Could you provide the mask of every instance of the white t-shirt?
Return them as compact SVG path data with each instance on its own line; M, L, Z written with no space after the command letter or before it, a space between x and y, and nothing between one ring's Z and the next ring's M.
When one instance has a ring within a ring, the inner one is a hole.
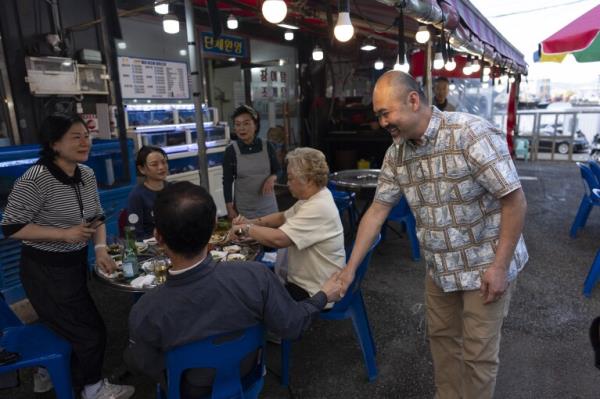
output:
M327 188L323 188L307 200L299 200L291 208L284 212L285 222L280 228L291 240L294 244L288 248L288 264L287 279L307 291L311 296L317 293L325 281L334 273L345 267L346 262L343 229L339 214L331 193Z

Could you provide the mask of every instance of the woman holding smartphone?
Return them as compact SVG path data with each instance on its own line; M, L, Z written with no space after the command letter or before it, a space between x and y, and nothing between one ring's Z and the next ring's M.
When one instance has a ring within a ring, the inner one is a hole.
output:
M106 343L106 327L89 293L86 281L88 268L87 257L88 241L94 240L97 266L109 273L115 270L116 266L106 251L106 230L95 177L92 169L82 164L88 159L91 143L85 123L76 115L55 114L46 118L41 127L42 147L40 159L16 181L9 197L2 222L3 233L7 237L23 240L20 264L20 277L27 296L42 322L69 342L72 348L72 361L71 366L73 385L76 390L81 389L81 398L86 399L102 399L106 398L125 399L133 395L134 387L114 385L101 378L102 366ZM34 375L34 390L40 392L50 390L52 385L47 373L43 368Z

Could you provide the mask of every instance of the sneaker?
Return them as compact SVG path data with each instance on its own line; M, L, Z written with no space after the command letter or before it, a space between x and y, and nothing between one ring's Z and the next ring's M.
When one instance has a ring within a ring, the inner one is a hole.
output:
M134 386L124 385L118 385L109 383L107 379L104 379L95 395L91 396L86 396L85 389L82 391L81 398L84 399L128 399L134 394L135 390Z
M47 370L43 368L38 368L33 375L33 391L36 393L44 393L49 391L53 389L53 384L49 374Z

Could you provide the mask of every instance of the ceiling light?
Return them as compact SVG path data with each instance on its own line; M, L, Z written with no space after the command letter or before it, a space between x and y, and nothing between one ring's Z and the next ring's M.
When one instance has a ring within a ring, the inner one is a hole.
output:
M483 69L483 72L484 76L488 76L488 78L491 73L491 68L487 66L486 65Z
M406 73L408 73L410 69L410 66L408 62L407 63L406 55L404 55L403 63L401 65L400 61L399 56L398 54L396 62L393 67L394 70L399 71Z
M127 48L127 46L126 42L122 41L118 41L120 42L117 42L117 46L119 50L120 49L123 50Z
M334 29L334 35L338 41L343 42L347 42L353 37L354 33L354 28L351 21L349 11L341 11L338 13L338 17L336 25Z
M264 0L262 7L262 13L265 19L270 23L277 24L284 20L286 16L287 12L287 6L284 0Z
M426 25L423 25L419 26L419 28L417 34L416 32L415 38L417 42L423 44L427 42L430 38L430 33L427 26Z
M187 50L185 49L180 49L179 51L179 55L182 56L186 56L187 54Z
M279 23L281 24L277 24L277 26L287 29L298 30L299 28L299 27L294 25L283 23Z
M374 68L377 70L382 70L384 67L384 63L381 59L377 59L374 64Z
M284 35L284 39L287 41L292 41L294 38L294 34L293 32L288 30L289 31L285 31Z
M234 57L229 57L231 58L226 59L231 62L235 62L236 60L236 58Z
M279 66L283 66L287 64L285 63L287 63L285 59L279 59L279 63L278 61Z
M158 0L154 2L154 10L157 14L164 15L168 14L169 12L169 2L165 1Z
M227 28L231 30L233 30L237 29L239 25L238 22L237 18L232 14L230 14L227 19Z
M510 82L511 84L515 82L516 80L517 79L513 76L510 76L509 80L509 84Z
M176 16L172 14L168 14L163 17L163 30L167 33L172 34L176 34L178 33L180 29L179 22Z
M317 44L313 50L312 55L313 60L318 61L319 61L323 60L324 56L323 50L322 50Z
M435 55L433 63L433 67L435 70L439 70L443 68L444 66L444 61L443 56L441 52L436 52Z
M471 68L472 72L475 73L479 72L481 68L481 66L478 59L476 58L475 58L472 63Z
M462 70L463 74L466 75L470 75L473 73L472 68L472 64L470 60L469 61L468 60Z
M455 61L454 58L450 58L446 63L444 66L444 67L447 71L451 71L455 70L456 66L457 66Z
M361 47L360 49L364 51L371 51L376 49L377 47L373 44L370 42L365 42Z

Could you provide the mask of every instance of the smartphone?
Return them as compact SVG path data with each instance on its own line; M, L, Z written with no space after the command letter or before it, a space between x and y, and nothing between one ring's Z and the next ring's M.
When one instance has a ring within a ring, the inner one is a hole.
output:
M94 216L86 219L86 223L90 225L88 226L91 228L96 228L103 224L105 220L105 219L104 215L96 215Z

